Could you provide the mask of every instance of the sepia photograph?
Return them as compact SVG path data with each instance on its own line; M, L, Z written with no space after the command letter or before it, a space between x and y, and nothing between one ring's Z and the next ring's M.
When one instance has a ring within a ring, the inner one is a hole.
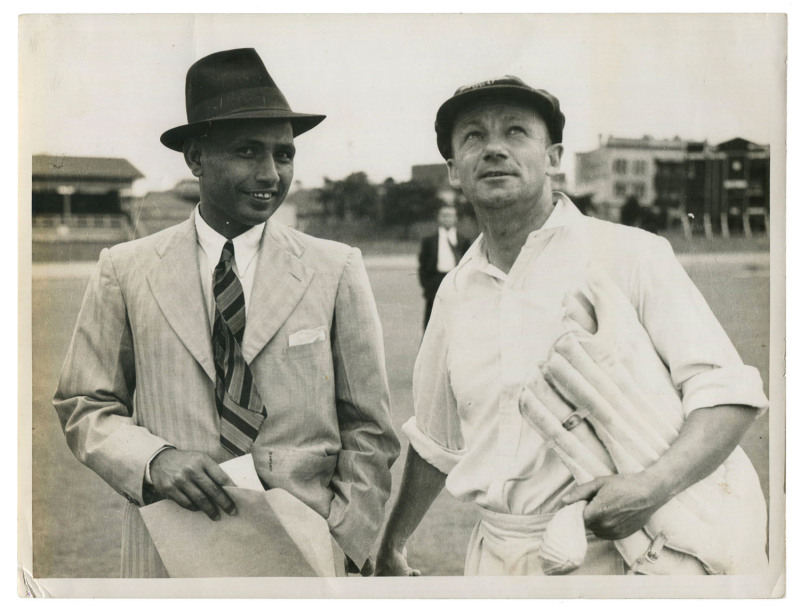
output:
M471 598L779 598L785 595L787 14L203 14L29 14L18 16L20 353L19 428L19 597Z

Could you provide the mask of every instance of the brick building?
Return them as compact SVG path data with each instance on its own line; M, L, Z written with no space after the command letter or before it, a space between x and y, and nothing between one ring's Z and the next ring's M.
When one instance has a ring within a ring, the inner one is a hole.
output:
M684 160L673 162L660 162L657 166L655 180L656 204L668 212L668 217L680 219L687 234L699 227L709 237L717 233L727 237L732 229L741 231L749 236L754 228L768 230L770 205L769 198L770 151L768 145L760 145L741 138L736 138L712 146L705 142L688 143Z

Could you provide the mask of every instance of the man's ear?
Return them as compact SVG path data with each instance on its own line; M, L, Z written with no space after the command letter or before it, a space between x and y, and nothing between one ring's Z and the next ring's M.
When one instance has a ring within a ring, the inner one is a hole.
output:
M187 165L195 177L199 177L202 176L202 146L195 138L189 138L184 142L183 149L184 158Z
M457 169L453 158L447 160L448 175L450 184L454 189L461 189L461 184Z
M548 145L547 149L548 165L545 172L547 176L552 176L558 172L563 154L564 148L561 143Z

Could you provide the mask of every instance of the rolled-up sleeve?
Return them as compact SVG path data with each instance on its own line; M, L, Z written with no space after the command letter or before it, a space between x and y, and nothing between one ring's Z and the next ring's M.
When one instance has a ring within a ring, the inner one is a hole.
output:
M764 411L769 405L763 390L763 383L758 369L744 364L734 346L705 300L675 256L669 243L660 237L647 255L640 259L637 278L638 308L642 322L648 332L659 355L669 369L673 384L681 391L684 414L687 415L696 409L724 405L745 405Z
M403 430L412 446L422 458L445 474L449 473L459 461L464 451L464 445L455 397L450 384L447 363L448 345L445 309L447 305L437 296L414 368L413 393L415 415L404 424Z

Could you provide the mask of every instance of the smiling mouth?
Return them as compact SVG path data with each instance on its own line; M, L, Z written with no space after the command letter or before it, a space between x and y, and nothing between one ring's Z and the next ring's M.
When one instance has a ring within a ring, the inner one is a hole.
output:
M251 192L250 195L254 198L259 200L266 201L271 200L274 195L270 192L255 191L257 192Z

